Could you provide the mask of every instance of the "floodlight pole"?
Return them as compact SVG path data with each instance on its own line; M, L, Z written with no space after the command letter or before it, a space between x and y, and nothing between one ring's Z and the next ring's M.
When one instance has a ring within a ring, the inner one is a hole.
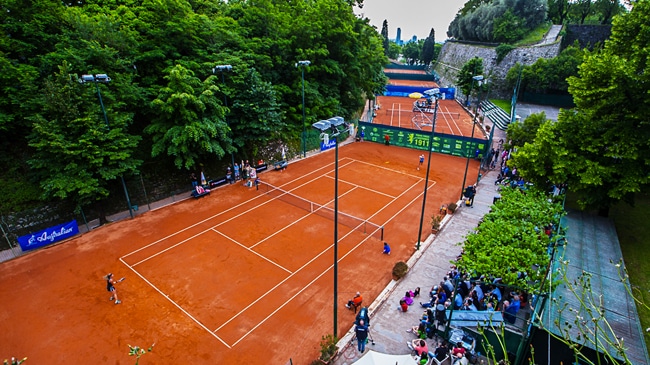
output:
M298 61L295 65L297 67L301 67L302 81L302 127L303 125L302 132L302 140L303 158L307 157L306 156L306 141L305 118L306 120L305 111L305 83L304 74L305 66L311 65L309 60Z
M228 105L227 96L225 92L225 77L224 75L225 71L229 71L233 69L231 65L218 65L213 68L213 73L220 72L222 77L222 85L224 88L223 92L224 94L224 104L227 109ZM234 170L234 154L231 150L231 162L232 164L231 166ZM228 120L226 116L226 121L228 124Z
M479 89L477 105L474 111L474 115L472 123L472 129L470 139L474 139L475 127L478 113L478 109L480 105L481 99L481 94ZM467 154L466 165L459 199L463 199L463 191L465 187L466 180L469 163L471 155L474 151L469 151ZM473 82L474 80L478 81L479 88L482 85L483 77L482 75L478 75L473 77Z
M334 205L334 242L333 246L334 250L334 257L333 270L334 278L333 301L333 335L336 337L338 333L338 328L337 324L338 320L338 257L338 188L339 176L338 172L339 168L338 139L340 132L337 127L343 124L343 118L339 117L335 117L328 120L319 121L312 126L317 129L323 134L327 133L330 138L334 138L335 144L335 156ZM331 132L327 132L328 128Z
M439 92L432 95L435 99L434 115L432 123L432 130L429 137L428 147L429 153L427 164L427 168L425 178L424 190L420 222L418 232L418 238L416 246L416 250L420 250L422 234L424 214L426 203L427 194L429 177L430 172L431 160L433 146L432 146L439 103L441 95Z
M110 130L110 127L106 112L101 95L100 89L98 86L98 82L107 83L111 81L110 77L105 74L98 74L94 75L82 75L81 79L79 80L81 83L85 83L91 81L95 84L99 100L105 123L107 129ZM128 206L129 212L132 219L134 218L133 210L128 191L122 174L120 177L123 188Z

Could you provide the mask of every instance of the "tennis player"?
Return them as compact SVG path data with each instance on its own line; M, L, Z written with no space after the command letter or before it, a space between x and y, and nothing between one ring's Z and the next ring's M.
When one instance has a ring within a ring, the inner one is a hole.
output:
M114 298L115 300L115 304L120 304L121 302L118 298L117 292L115 286L119 281L114 280L112 275L114 274L110 273L105 276L107 283L107 291L109 291L112 295L109 300L113 301Z
M421 154L419 157L419 163L417 169L418 170L420 170L420 167L423 165L425 157L424 154Z

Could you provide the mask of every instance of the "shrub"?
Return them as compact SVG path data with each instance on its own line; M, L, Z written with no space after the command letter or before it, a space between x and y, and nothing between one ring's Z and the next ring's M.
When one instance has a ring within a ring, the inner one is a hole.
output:
M512 51L515 47L509 44L499 44L501 45L497 46L495 50L497 55L497 59L496 62L499 63Z
M448 204L447 207L448 212L452 213L453 214L457 208L457 204L454 202L452 202Z
M392 271L392 274L395 279L398 280L404 277L408 271L408 266L405 262L401 261L399 261L395 263L395 264Z
M443 217L442 215L438 215L434 214L432 217L431 223L432 229L436 230L440 229L441 224Z
M331 334L326 335L322 336L320 345L321 349L320 351L321 353L320 359L325 362L329 362L336 353L337 349L336 345L338 341L338 338Z

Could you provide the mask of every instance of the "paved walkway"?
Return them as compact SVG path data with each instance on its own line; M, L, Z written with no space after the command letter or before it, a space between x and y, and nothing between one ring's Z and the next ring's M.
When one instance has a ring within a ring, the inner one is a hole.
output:
M390 354L410 354L405 342L416 338L413 334L405 331L418 324L424 310L418 305L418 301L426 301L431 287L438 284L450 269L450 261L454 260L461 252L461 244L468 233L475 229L482 218L489 211L496 193L494 183L498 174L497 169L488 173L480 180L473 208L462 206L452 215L445 217L441 231L435 236L429 237L420 250L409 261L410 270L406 276L397 282L393 281L369 308L371 318L370 333L375 345L369 344L367 349ZM352 333L349 333L338 342L343 351L333 363L337 365L351 364L360 358ZM416 299L414 305L405 313L398 310L398 303L406 291L414 289L419 286L422 291L421 297ZM435 348L435 340L427 339L429 348ZM351 346L345 346L351 342Z

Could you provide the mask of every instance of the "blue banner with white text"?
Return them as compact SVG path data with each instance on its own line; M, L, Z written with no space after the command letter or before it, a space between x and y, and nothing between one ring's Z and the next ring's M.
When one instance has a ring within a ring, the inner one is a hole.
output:
M72 220L72 221L55 226L24 236L18 237L18 241L23 251L33 250L73 236L79 233L79 232L76 220Z

